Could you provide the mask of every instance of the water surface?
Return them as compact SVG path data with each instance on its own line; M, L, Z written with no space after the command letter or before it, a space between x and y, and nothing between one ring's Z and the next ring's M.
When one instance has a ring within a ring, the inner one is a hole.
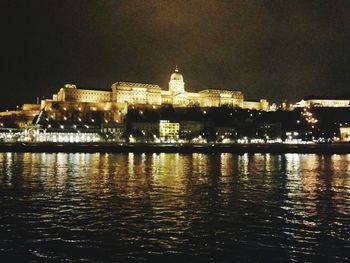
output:
M160 261L177 262L250 262L297 261L348 262L350 258L350 155L285 154L281 155L261 154L236 155L232 154L90 154L0 153L0 262L156 262Z

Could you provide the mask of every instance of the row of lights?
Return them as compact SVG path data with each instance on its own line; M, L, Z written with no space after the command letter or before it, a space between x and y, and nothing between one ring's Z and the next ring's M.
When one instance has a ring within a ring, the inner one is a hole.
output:
M80 117L78 117L78 121L81 122L82 122L82 118ZM64 122L65 120L66 122L67 118L65 115L63 118ZM104 119L105 124L106 123L108 123L110 122L106 119ZM50 118L53 119L56 117L53 115L51 115ZM95 119L90 119L92 120L90 121L94 123L95 121ZM119 120L115 120L116 123L119 123ZM46 118L46 121L49 121L49 118ZM1 124L0 124L1 127L3 125Z
M89 125L84 125L84 127L88 129L91 128ZM64 125L62 123L60 126L61 129L64 129ZM49 123L47 127L49 128L52 128L52 125L50 124ZM75 130L77 127L77 125L74 124L73 127Z
M112 109L107 107L106 107L105 106L104 111L108 111ZM98 108L94 107L90 109L93 111L96 111L97 109ZM77 111L82 111L82 108L80 107L76 108L79 110ZM62 110L67 111L67 108L65 107L62 108L64 109ZM51 107L47 110L52 111L53 109Z

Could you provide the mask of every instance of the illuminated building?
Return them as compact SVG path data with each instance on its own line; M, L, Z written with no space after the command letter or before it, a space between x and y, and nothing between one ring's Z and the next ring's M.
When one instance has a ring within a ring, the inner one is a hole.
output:
M72 84L67 84L61 88L57 94L54 94L52 99L41 100L41 108L47 115L49 119L57 121L65 122L88 123L118 123L122 122L123 117L126 113L126 109L123 103L112 102L111 95L112 97L111 91L93 89L95 90L78 88Z
M224 105L228 105L242 108L243 106L243 99L244 101L243 95L240 91L222 90L211 89L207 89L207 90L200 91L199 94L201 98L201 102L200 106L205 107L216 107Z
M111 95L112 101L129 104L142 104L161 105L161 93L160 95L161 90L158 85L144 84L140 83L119 82L112 84L112 90Z
M178 123L173 123L167 120L161 120L159 124L159 131L160 139L164 141L168 141L177 140L179 137L180 124Z
M118 82L112 85L112 101L129 104L147 104L159 106L163 104L169 104L180 107L192 105L197 105L203 107L217 107L223 105L229 105L239 107L243 107L243 95L240 91L220 90L212 90L214 89L200 91L199 93L189 92L185 91L185 83L182 74L176 68L174 73L171 73L168 90L162 90L158 85L144 84L138 83Z
M126 82L117 82L111 85L111 90L94 90L79 88L72 84L67 84L60 89L58 93L54 95L52 100L44 100L42 106L46 110L50 110L52 104L65 103L71 107L72 102L76 107L78 103L88 103L90 108L105 108L106 104L108 108L114 108L114 110L125 112L128 105L146 105L159 106L163 104L170 104L176 107L184 107L193 105L197 105L201 107L218 107L224 105L249 109L268 110L268 103L266 100L254 101L244 101L244 97L241 91L224 90L214 89L206 89L197 93L193 92L187 92L185 89L185 83L182 75L177 68L171 75L169 83L168 90L162 90L158 85Z
M168 120L161 120L157 122L132 122L128 123L128 131L134 139L133 141L156 142L160 140L164 142L173 142L179 140L180 127L180 123L171 122Z
M266 99L262 99L258 101L243 101L242 109L260 110L267 111L269 110L269 104L267 100Z
M295 104L294 107L308 107L312 106L317 107L350 107L350 99L339 98L335 97L305 97L305 98Z
M350 142L350 126L346 126L348 127L340 127L340 140L346 142Z
M209 107L219 107L225 105L247 109L264 110L268 110L268 103L266 100L254 101L244 101L243 93L239 91L216 89L207 89L196 92L186 92L184 79L177 67L170 77L167 90L163 90L160 86L151 84L124 82L117 82L113 84L109 90L103 89L96 89L80 88L73 84L66 84L60 88L57 94L53 94L52 99L45 99L41 101L41 105L37 104L24 104L21 110L0 113L0 117L11 116L17 124L24 127L33 120L34 116L39 115L39 119L46 119L47 122L53 121L62 123L87 123L93 125L98 125L112 123L117 124L122 122L130 106L145 107L151 107L156 108L162 105L171 105L174 107L186 107L190 106Z
M40 110L40 105L38 104L23 104L22 107L17 107L17 109L15 110L9 110L2 112L0 112L0 128L6 123L17 124L18 127L26 127L27 125L32 123L33 118L39 114Z

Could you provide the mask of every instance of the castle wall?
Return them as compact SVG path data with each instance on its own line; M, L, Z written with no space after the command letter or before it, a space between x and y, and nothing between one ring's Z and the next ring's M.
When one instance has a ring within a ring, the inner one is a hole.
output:
M58 94L57 95L57 101L66 101L87 102L110 102L111 100L111 93L110 91L90 90L85 89L69 88L61 88Z
M162 104L161 91L160 86L156 85L137 83L121 82L117 82L112 85L112 101L117 102L121 102L131 104L145 104L160 105Z

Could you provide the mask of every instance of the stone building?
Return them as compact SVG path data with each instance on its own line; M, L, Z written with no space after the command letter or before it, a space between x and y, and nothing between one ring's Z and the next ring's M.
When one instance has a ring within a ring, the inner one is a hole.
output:
M185 89L185 83L182 75L177 68L171 75L169 83L168 90L161 89L158 85L126 82L117 82L112 85L110 90L103 90L78 88L72 84L67 84L60 89L58 93L54 95L52 100L44 100L42 106L47 110L47 106L55 102L65 102L98 104L95 107L100 103L104 105L110 104L120 108L123 108L129 105L146 105L159 106L163 104L170 104L176 107L184 107L192 105L197 105L201 107L218 107L224 105L243 108L250 108L260 110L266 110L268 106L267 100L261 100L257 102L244 101L244 97L242 92L238 91L215 89L206 89L197 93L193 92L187 92Z
M117 82L113 84L109 90L103 89L96 89L80 88L73 84L66 84L50 99L41 100L41 105L36 108L30 107L16 113L20 114L24 112L35 116L41 110L40 116L45 116L46 120L51 120L59 122L87 123L99 125L102 123L121 123L129 107L151 107L156 108L162 105L171 105L174 107L185 107L195 105L201 107L219 107L224 105L228 105L234 107L247 108L261 110L268 110L268 104L266 100L262 100L257 102L244 101L244 97L242 92L238 91L215 89L207 89L197 92L190 92L186 91L183 76L176 67L170 78L167 90L162 90L160 86L152 84L125 82Z
M350 98L335 97L329 96L309 96L304 98L300 101L295 104L294 107L344 107L350 107Z

